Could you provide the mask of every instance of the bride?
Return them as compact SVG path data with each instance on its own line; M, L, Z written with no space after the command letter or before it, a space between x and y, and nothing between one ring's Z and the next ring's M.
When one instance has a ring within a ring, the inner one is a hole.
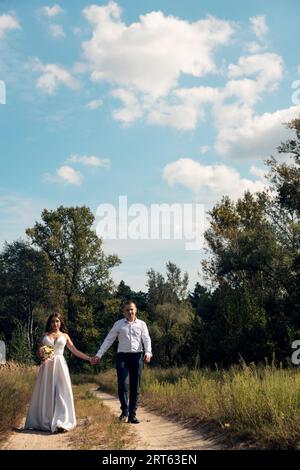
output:
M76 425L76 420L71 382L68 367L65 359L63 355L65 346L75 355L80 358L90 361L90 357L76 349L67 333L67 330L62 317L57 311L49 316L46 326L46 332L42 340L42 344L39 350L39 356L42 360L30 403L25 425L25 429L34 429L55 432L65 432L73 429ZM50 357L45 357L45 348L50 353Z

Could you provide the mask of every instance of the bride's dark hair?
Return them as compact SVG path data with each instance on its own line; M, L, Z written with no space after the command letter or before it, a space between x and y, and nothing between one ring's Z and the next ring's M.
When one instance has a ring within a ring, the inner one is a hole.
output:
M50 332L52 330L51 323L52 319L57 318L59 321L60 319L60 331L63 333L67 333L68 331L62 316L58 311L56 311L50 315L47 320L46 327L46 332Z

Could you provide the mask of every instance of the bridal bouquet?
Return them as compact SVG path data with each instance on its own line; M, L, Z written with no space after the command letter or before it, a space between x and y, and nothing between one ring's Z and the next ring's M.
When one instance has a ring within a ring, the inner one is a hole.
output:
M54 357L54 348L51 346L45 346L47 345L40 347L40 355L42 359L42 360L51 359Z

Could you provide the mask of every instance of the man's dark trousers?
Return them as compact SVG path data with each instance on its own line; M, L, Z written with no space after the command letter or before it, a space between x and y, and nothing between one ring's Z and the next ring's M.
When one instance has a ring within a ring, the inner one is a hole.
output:
M121 409L124 414L129 414L130 417L135 416L138 402L140 385L143 366L143 353L123 353L121 352L117 354L116 364L118 380L118 392L121 405ZM128 405L128 384L129 386L129 408Z

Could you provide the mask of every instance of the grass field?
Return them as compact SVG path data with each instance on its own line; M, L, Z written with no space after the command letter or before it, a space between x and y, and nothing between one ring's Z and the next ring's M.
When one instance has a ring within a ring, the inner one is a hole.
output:
M0 366L0 441L4 439L8 431L12 429L13 426L18 426L21 419L25 414L27 405L30 399L32 389L37 373L37 367L30 367L21 365L16 363L11 362Z
M249 441L253 447L264 449L300 449L300 372L297 368L291 369L277 368L273 366L257 367L253 365L248 366L244 365L225 370L212 370L206 369L190 370L186 368L168 369L153 369L149 366L144 369L142 383L142 403L150 409L166 415L175 417L179 420L188 420L192 423L206 424L217 433L220 432ZM92 448L121 449L127 446L119 423L89 391L96 382L102 389L116 394L116 373L114 369L95 375L76 375L72 376L78 427L69 435L75 448L87 449ZM19 425L21 419L25 414L38 368L9 363L0 367L0 439L4 439L12 428Z
M258 367L252 365L248 366L244 365L226 370L215 370L201 369L197 370L179 369L152 369L148 367L144 370L142 382L142 403L152 410L184 420L189 420L193 423L209 424L216 432L224 432L231 436L247 440L256 448L267 449L300 449L300 374L298 369L283 369L272 366ZM94 380L106 390L116 394L116 378L114 369L100 374Z

